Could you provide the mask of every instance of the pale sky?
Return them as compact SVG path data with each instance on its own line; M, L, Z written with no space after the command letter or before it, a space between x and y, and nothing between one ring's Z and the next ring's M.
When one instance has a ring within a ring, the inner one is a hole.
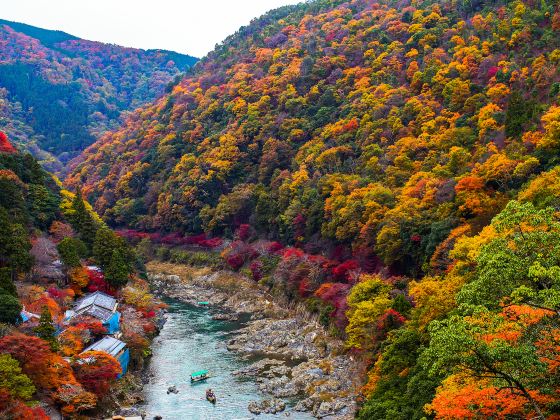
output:
M0 0L0 18L24 23L48 29L58 29L84 39L117 44L123 46L150 49L165 49L202 57L241 26L247 25L254 17L260 16L271 9L290 4L296 4L303 0L60 0Z

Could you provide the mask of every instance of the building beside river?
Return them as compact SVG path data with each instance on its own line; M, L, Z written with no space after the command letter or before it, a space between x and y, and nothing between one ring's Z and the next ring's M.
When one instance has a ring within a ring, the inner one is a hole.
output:
M122 373L118 376L120 377L126 374L130 357L129 353L129 349L127 348L125 343L113 337L107 336L102 339L94 343L85 349L84 352L91 351L101 351L109 354L115 358L120 364L122 369Z
M67 312L66 319L69 320L80 315L88 315L99 319L107 330L107 334L116 334L120 328L120 314L117 310L118 304L117 300L113 297L105 293L98 291L87 295L77 301L73 310Z

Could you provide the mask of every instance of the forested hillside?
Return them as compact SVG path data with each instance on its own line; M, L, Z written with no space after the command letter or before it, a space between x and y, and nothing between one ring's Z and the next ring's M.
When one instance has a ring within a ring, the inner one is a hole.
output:
M74 162L68 185L80 186L103 218L113 226L128 226L134 230L235 237L236 241L223 253L232 269L250 269L256 279L295 300L305 301L363 358L370 372L361 416L365 419L458 418L558 418L560 414L560 279L559 161L560 143L560 11L555 1L334 1L320 0L272 11L229 38L205 58L162 99L133 113L121 129L105 135ZM262 248L250 243L256 239L281 242Z
M122 312L128 311L120 322L124 332L120 338L131 348L131 368L148 353L149 339L156 331L154 311L160 307L148 292L146 283L133 275L136 260L124 241L109 229L91 209L79 193L75 195L63 189L55 177L44 170L30 154L21 154L10 142L4 133L0 131L0 419L50 419L48 414L61 413L67 418L100 418L98 408L110 407L110 390L117 386L117 376L123 373L118 361L112 355L84 349L108 333L106 325L89 312L69 319L66 311L72 309L75 300L91 292L100 291L119 298Z
M50 31L23 24L0 20L0 129L4 130L15 143L23 145L52 169L60 169L60 161L65 162L89 145L104 131L119 127L121 111L131 111L163 94L166 87L179 74L185 71L196 62L196 58L172 52L160 50L140 50L84 40L59 31Z

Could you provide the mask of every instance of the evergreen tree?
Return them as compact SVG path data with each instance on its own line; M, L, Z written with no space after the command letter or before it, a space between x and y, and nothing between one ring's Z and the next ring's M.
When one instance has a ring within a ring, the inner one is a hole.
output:
M79 234L82 241L90 248L93 244L97 229L97 224L90 213L87 209L82 195L81 188L78 187L76 194L71 207L73 211L73 214L71 218L71 222L74 228Z
M86 256L87 252L87 248L85 244L81 240L74 238L66 237L57 245L57 249L59 253L61 259L65 266L71 268L79 267L81 265L80 258Z
M111 260L105 272L105 278L110 285L116 288L124 286L128 281L130 270L129 264L127 262L126 255L122 248L118 248L113 251Z
M12 174L12 176L0 176L0 207L2 207L8 211L12 221L16 221L22 223L26 223L28 218L25 199L23 192L23 187L20 180Z
M33 265L34 259L30 252L32 245L29 239L27 230L21 224L13 224L11 231L11 239L9 243L9 252L12 269L16 272L29 272Z
M44 306L40 317L39 324L35 329L37 336L49 343L52 350L55 351L58 349L58 344L57 340L55 336L56 329L53 324L53 320L50 312L48 308Z
M0 294L6 294L11 295L17 298L17 291L16 287L11 278L11 270L8 268L0 268Z
M11 225L8 213L4 208L0 206L0 264L5 265L9 265L10 260L9 255L9 246L11 234Z
M20 314L22 307L18 299L12 295L6 294L0 294L0 323L15 324L21 320Z
M30 270L33 264L33 258L29 252L32 247L26 230L21 224L11 224L9 215L4 208L0 207L0 265L6 266L12 268L12 273L19 272L26 272Z
M114 250L125 246L124 242L113 231L105 227L99 229L96 234L93 249L93 254L97 262L103 270L107 269L111 262Z
M35 226L36 226L43 230L47 229L55 219L59 210L60 203L59 198L43 185L30 184L28 187L28 204L29 212L33 220Z

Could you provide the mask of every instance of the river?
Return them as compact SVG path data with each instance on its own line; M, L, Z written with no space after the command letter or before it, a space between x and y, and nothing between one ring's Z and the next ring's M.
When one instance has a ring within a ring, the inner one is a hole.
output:
M291 411L289 400L286 411L275 415L253 415L247 410L248 403L253 400L259 401L268 397L260 392L256 383L236 377L232 373L256 360L244 360L236 354L227 351L225 344L234 332L242 326L241 322L220 321L212 319L208 309L204 307L197 307L174 300L166 300L169 306L167 322L152 345L153 355L147 367L150 380L144 387L145 403L140 408L147 413L147 420L157 415L162 416L164 420L199 420L266 419L312 419L308 414ZM206 381L191 385L190 380L190 373L207 368L213 376ZM218 402L214 405L205 400L205 392L206 388L213 388ZM179 390L178 394L167 394L167 389L174 385Z

